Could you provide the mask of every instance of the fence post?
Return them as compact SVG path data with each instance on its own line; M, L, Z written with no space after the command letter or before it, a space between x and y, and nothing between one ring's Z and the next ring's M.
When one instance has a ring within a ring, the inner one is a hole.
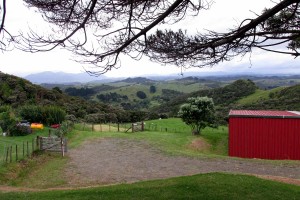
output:
M12 161L12 144L10 147L10 164Z
M39 136L37 136L36 141L36 148L39 149Z
M16 144L16 161L18 161L18 146Z
M7 164L8 161L9 151L9 145L6 150L6 157L5 159Z
M25 145L23 140L23 160L25 156Z
M27 157L29 157L29 145L27 140Z
M121 130L119 129L120 127L119 128L120 124L118 122L117 128L118 126L118 132Z
M34 150L34 137L32 140L32 154Z
M94 130L94 123L92 123L92 133Z

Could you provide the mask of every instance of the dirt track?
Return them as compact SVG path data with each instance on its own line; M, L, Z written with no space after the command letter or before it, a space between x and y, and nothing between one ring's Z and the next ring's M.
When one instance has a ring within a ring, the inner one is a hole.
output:
M126 139L105 138L94 141L87 142L79 148L70 150L68 154L70 157L70 162L66 168L65 173L69 186L85 186L97 184L104 184L127 183L139 181L165 178L211 172L220 172L241 173L263 175L259 177L269 178L300 185L300 164L286 165L272 164L261 161L254 161L227 159L200 159L177 156L167 156L147 143L146 142Z

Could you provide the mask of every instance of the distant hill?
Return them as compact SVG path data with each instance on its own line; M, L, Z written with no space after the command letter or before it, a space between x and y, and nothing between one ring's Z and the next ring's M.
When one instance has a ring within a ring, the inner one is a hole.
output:
M115 82L119 82L132 83L143 84L156 82L156 81L148 79L149 78L140 77L136 77L134 78L128 78L123 80L117 81Z
M11 105L14 109L24 105L58 106L63 108L68 114L72 114L80 118L84 118L87 114L98 113L120 113L123 109L116 109L109 105L99 102L95 102L87 101L81 98L67 95L58 88L54 88L50 90L42 87L39 85L32 84L30 81L11 75L5 74L0 72L0 105Z
M92 76L91 76L87 73L80 73L76 74L61 72L53 72L48 71L44 72L33 74L28 75L24 77L26 79L33 83L39 84L46 83L56 84L58 83L62 84L63 83L73 84L84 83L95 81L99 82L107 80L107 77L103 76L98 77Z
M250 80L238 80L234 82L223 87L216 88L210 89L205 89L196 91L182 95L178 96L179 97L174 98L167 102L162 104L154 109L154 110L159 111L163 113L167 113L170 115L176 115L179 110L180 105L181 105L186 102L187 98L192 97L202 96L206 96L212 98L215 104L218 108L223 108L237 101L242 98L252 94L257 90L257 86Z

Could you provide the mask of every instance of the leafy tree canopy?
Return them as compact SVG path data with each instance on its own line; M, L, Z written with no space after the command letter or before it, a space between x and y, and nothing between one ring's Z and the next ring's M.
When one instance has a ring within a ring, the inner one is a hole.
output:
M213 127L214 125L215 119L214 112L215 112L213 100L211 98L205 97L192 97L187 99L187 103L183 104L180 108L180 109L178 113L179 117L181 117L184 122L192 128L194 134L200 134L201 129L203 129L208 126Z
M225 32L221 33L211 30L206 32L190 35L184 30L164 30L158 29L153 35L148 32L162 24L173 24L182 20L187 15L201 15L201 10L210 8L212 2L204 0L109 0L105 1L93 0L78 1L74 0L53 0L49 1L39 0L24 0L27 6L38 11L49 25L53 25L49 31L39 34L37 30L31 29L30 33L23 33L19 36L12 36L5 27L6 0L0 0L0 50L6 50L11 42L15 40L19 49L32 52L48 51L61 46L77 55L82 63L97 66L96 71L87 71L96 75L104 73L120 66L119 55L126 54L138 60L144 54L153 60L162 63L171 63L183 67L198 67L215 65L220 62L230 60L236 56L242 56L256 48L277 53L289 54L295 57L299 56L300 39L299 0L278 0L274 2L273 7L265 9L261 14L257 14L256 18L243 20L241 24ZM274 47L286 45L286 50L278 50ZM206 27L198 27L204 29Z

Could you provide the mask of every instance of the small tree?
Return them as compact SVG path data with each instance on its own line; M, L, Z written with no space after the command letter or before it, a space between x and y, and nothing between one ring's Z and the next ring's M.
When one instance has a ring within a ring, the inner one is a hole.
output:
M153 85L151 85L150 88L150 93L155 93L156 91L156 87Z
M136 93L137 97L140 97L138 98L143 99L147 98L147 94L146 96L145 92L141 91L139 91Z
M188 102L182 105L178 113L179 117L181 117L184 122L192 128L193 134L198 135L200 134L201 129L203 129L208 126L213 127L215 119L215 117L214 112L215 114L214 104L212 98L204 97L195 97L197 98L191 97L193 98L188 98Z

